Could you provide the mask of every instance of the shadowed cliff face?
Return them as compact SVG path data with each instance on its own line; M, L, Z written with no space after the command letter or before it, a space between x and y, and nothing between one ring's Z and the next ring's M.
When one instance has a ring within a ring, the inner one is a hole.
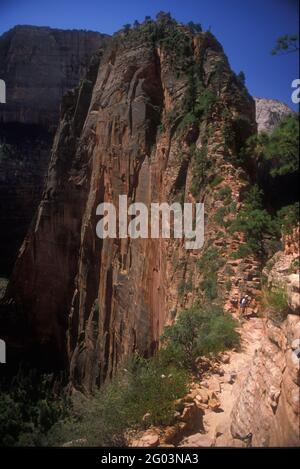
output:
M49 161L54 132L59 120L59 110L62 97L67 90L77 85L80 78L84 76L92 55L107 42L107 37L98 33L81 31L64 31L44 27L18 26L0 36L0 76L6 83L7 103L0 105L0 215L1 223L0 246L0 275L9 275L19 249L41 198L44 179Z
M183 241L161 239L106 239L102 241L96 237L96 206L103 201L113 201L117 206L119 194L128 194L128 203L143 202L149 206L150 202L204 201L206 206L206 239L215 242L218 229L214 220L215 211L220 207L209 184L220 173L232 189L233 202L239 203L240 190L246 185L244 172L234 166L234 158L240 145L255 129L254 102L231 71L221 46L210 33L201 33L194 36L183 28L173 24L164 24L159 41L145 32L134 31L116 36L104 54L97 73L83 81L79 89L64 98L60 123L54 142L45 191L32 227L24 242L14 270L5 301L14 303L16 312L22 317L28 329L24 350L39 350L41 362L51 353L52 365L69 367L71 383L89 389L95 384L100 384L111 375L122 358L135 351L147 356L153 352L165 325L173 321L178 311L201 298L200 282L202 278L196 263L203 253L186 251ZM188 103L194 84L201 89L202 108L194 115ZM203 182L196 170L195 155L203 149L208 166ZM226 256L233 240L224 236L219 256ZM170 46L170 35L178 32L178 43L179 51ZM193 283L182 294L179 285Z
M104 46L107 40L107 36L96 32L85 31L52 29L47 27L23 26L17 26L0 36L0 76L6 83L7 104L0 106L0 123L14 122L41 125L47 129L56 128L59 115L59 107L64 93L78 84L79 79L84 76L92 54L99 48Z

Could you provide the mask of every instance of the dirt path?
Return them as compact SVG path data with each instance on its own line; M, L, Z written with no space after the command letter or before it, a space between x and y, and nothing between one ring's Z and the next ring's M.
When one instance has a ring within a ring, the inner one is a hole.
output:
M259 318L244 319L239 328L241 339L241 347L239 352L229 351L221 355L220 362L213 372L209 370L204 376L202 381L191 383L190 393L182 399L184 410L180 412L179 424L169 427L151 427L145 431L132 436L131 446L159 446L200 447L214 446L229 447L245 447L248 443L240 440L233 439L230 431L231 421L231 413L235 402L239 395L241 382L243 383L254 357L256 351L260 348L263 336L264 321ZM197 428L197 431L189 431L188 427Z
M230 358L229 363L223 364L222 367L225 373L223 377L213 373L204 383L208 391L216 389L215 393L220 403L220 407L216 410L212 410L208 407L205 411L203 419L205 434L199 433L191 435L181 442L180 446L204 446L211 442L215 446L243 446L243 443L232 439L230 431L231 417L231 412L239 391L239 383L245 377L256 350L259 349L263 332L263 321L259 318L252 318L244 321L240 328L241 340L241 352L228 352Z

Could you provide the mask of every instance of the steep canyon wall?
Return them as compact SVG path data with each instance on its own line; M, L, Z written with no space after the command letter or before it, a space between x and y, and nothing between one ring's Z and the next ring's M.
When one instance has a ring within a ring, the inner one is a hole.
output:
M96 206L103 201L118 203L118 194L127 194L129 202L138 201L146 203L202 200L206 205L206 241L217 245L225 264L229 249L236 249L239 241L227 236L220 242L216 235L218 228L213 216L223 203L217 200L209 183L219 176L220 188L225 184L231 184L234 210L239 203L240 190L247 185L247 176L234 164L236 153L243 140L256 129L254 102L231 70L221 46L210 33L192 34L181 26L172 24L165 26L163 41L154 41L147 33L119 34L104 53L97 75L82 83L79 90L65 98L59 127L55 138L45 192L32 228L25 240L14 270L7 296L28 325L28 335L24 347L40 350L58 364L68 365L72 382L87 389L111 376L117 365L127 354L136 351L144 355L151 354L155 349L164 326L172 321L183 307L190 305L202 296L200 284L203 279L196 264L202 253L186 251L183 240L151 239L111 239L99 240L96 236ZM200 89L202 107L195 118L187 107L192 79ZM203 184L198 185L195 158L202 149L208 167ZM180 51L167 46L169 34L178 34Z

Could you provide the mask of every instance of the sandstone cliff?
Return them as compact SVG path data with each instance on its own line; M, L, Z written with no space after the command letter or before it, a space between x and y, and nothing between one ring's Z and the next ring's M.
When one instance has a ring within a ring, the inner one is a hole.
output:
M246 167L242 168L238 155L248 136L256 132L255 103L230 68L221 46L210 32L195 33L174 21L167 15L161 15L157 22L147 21L131 30L118 33L93 63L79 86L65 95L62 101L59 125L54 139L44 192L35 217L19 253L0 313L1 332L8 345L8 357L27 357L34 367L67 370L71 386L88 392L111 377L124 357L135 352L147 357L156 351L163 328L174 321L182 309L198 302L222 302L225 310L238 318L237 300L246 292L252 297L245 316L240 318L241 349L221 354L213 364L206 356L198 359L201 381L190 383L189 394L180 402L177 427L152 429L135 444L149 446L169 444L188 446L295 446L299 444L299 361L296 355L299 336L299 291L296 261L298 254L294 235L283 238L284 251L276 254L263 272L267 288L280 285L288 290L288 304L278 320L266 307L262 312L261 260L240 253L245 241L241 233L231 232L228 228L244 205L244 196L252 183ZM119 194L128 196L128 202L180 202L204 201L205 205L205 244L202 250L187 251L181 239L98 239L96 235L96 206L103 201L118 203ZM268 126L276 124L274 118L268 118Z
M83 81L79 89L64 98L60 123L54 142L44 195L32 227L22 246L6 297L24 323L28 332L23 349L39 351L40 362L69 367L71 383L86 389L101 383L111 375L124 356L135 351L147 356L155 350L164 326L172 321L181 309L202 298L204 294L200 286L204 279L196 261L213 245L222 261L216 269L224 269L218 288L228 296L230 288L224 285L231 274L225 270L229 252L236 250L241 240L226 234L226 224L241 206L240 193L247 185L247 175L236 164L236 155L244 140L256 129L254 102L231 70L221 46L209 32L196 34L167 18L161 22L142 25L140 29L118 34L105 52L97 73ZM127 194L129 201L153 202L204 201L206 206L206 245L202 251L187 252L182 240L151 239L98 240L96 236L96 207L102 200L117 203L119 194ZM231 206L224 209L224 201L216 194L226 185L231 185ZM214 216L221 209L221 219ZM197 110L194 102L197 93Z
M44 27L24 26L17 26L0 36L0 77L5 81L7 90L7 103L0 105L0 218L1 222L0 247L0 256L1 260L0 275L8 275L41 197L44 178L49 160L54 131L58 124L60 103L64 93L78 84L79 80L85 74L92 55L107 42L106 36L95 32L58 30Z
M36 124L48 128L52 126L56 127L59 116L59 107L63 96L66 91L76 86L85 73L88 64L93 53L105 44L107 36L96 32L75 30L62 30L45 27L27 26L17 26L0 36L0 76L6 83L7 104L0 106L0 123L12 123Z

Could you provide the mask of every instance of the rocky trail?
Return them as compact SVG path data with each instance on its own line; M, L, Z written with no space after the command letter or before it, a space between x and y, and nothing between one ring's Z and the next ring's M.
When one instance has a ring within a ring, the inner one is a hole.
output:
M251 438L243 440L233 438L230 431L231 419L231 412L234 404L239 395L240 383L245 377L253 360L256 351L260 348L263 335L264 322L262 318L252 317L240 321L239 331L241 335L241 345L240 350L227 352L221 355L219 364L205 373L201 382L192 382L189 394L177 402L178 410L181 410L180 421L177 425L162 429L152 427L138 436L131 442L131 446L168 446L191 447L224 446L245 447L251 443Z
M251 318L242 322L239 330L241 337L241 350L229 352L227 355L229 359L228 363L224 363L222 367L225 375L212 374L210 378L201 383L207 386L208 392L214 392L220 404L219 408L211 408L208 404L203 417L203 426L205 433L199 433L193 434L183 440L181 446L202 446L206 445L213 446L246 446L247 443L240 440L233 439L230 432L231 417L231 413L233 405L238 396L240 380L244 378L250 366L256 351L260 347L263 330L263 320L259 318Z

